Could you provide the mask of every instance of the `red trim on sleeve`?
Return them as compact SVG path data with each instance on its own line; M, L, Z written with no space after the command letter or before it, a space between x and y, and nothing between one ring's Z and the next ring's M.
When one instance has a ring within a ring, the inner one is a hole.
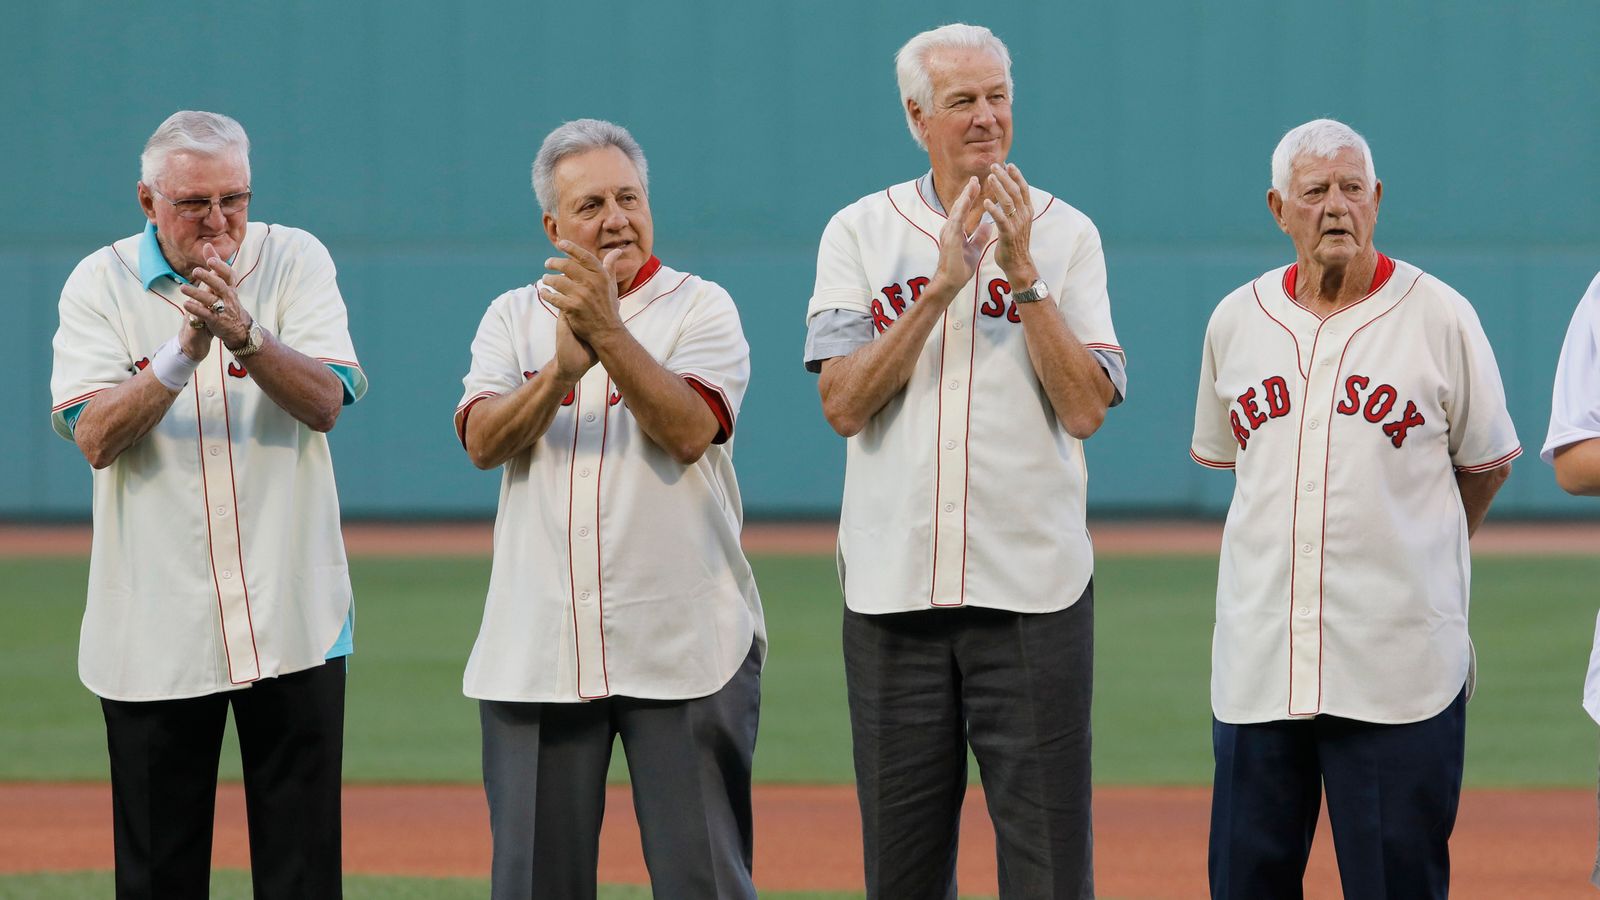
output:
M683 375L683 380L702 397L709 407L719 426L717 434L712 441L713 445L725 443L732 435L734 426L733 419L725 398L718 389L704 383L693 376Z
M1485 472L1498 468L1509 463L1523 453L1521 446L1500 458L1476 465L1455 467L1455 472L1470 474Z
M464 449L466 449L465 430L468 416L473 406L484 400L498 395L491 392L483 392L470 398L456 411L455 420L457 435Z
M1208 468L1219 469L1235 469L1235 463L1212 460L1197 455L1191 448L1190 453L1191 458L1197 463Z

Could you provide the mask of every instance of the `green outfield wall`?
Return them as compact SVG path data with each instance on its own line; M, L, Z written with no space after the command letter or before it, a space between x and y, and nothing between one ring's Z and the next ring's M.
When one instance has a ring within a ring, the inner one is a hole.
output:
M1292 254L1265 209L1269 151L1288 127L1324 114L1346 120L1369 136L1385 191L1378 246L1445 279L1475 303L1497 353L1526 456L1497 502L1497 514L1580 515L1534 456L1543 439L1556 357L1571 309L1600 264L1600 4L1592 2L1164 2L468 3L17 3L0 32L1 155L8 188L0 194L0 352L6 379L0 394L1 518L86 516L90 469L48 426L50 346L60 285L80 257L144 225L135 200L138 149L158 122L176 108L214 109L238 117L254 139L252 217L311 229L333 252L371 392L331 435L346 514L368 516L481 515L493 510L499 478L473 469L455 441L450 422L477 319L494 295L533 280L547 254L527 176L540 137L564 119L606 117L630 126L650 157L658 255L720 283L737 299L753 352L754 378L738 424L736 461L749 514L826 516L837 510L845 444L827 428L800 356L817 239L830 214L858 197L927 168L904 126L892 73L892 52L915 31L962 18L990 25L1012 47L1017 88L1015 160L1030 179L1086 211L1103 231L1116 329L1129 354L1130 396L1089 444L1091 506L1100 513L1220 513L1233 481L1186 458L1203 325L1221 295Z

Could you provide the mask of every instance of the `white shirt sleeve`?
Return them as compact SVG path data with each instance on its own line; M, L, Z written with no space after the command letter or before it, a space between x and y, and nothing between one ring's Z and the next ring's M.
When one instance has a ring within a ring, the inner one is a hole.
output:
M1214 347L1214 333L1218 326L1215 314L1205 335L1195 410L1195 421L1190 453L1194 461L1211 468L1234 468L1238 446L1229 419L1230 401L1220 395L1217 389L1217 362Z
M359 400L366 390L367 382L360 368L349 332L347 311L336 281L336 268L326 248L312 234L292 228L283 239L298 238L299 244L294 251L295 269L293 279L287 287L275 331L279 341L303 354L331 366L352 370L352 378L346 382L346 404Z
M128 346L125 335L109 309L112 291L100 284L105 276L102 255L98 253L83 260L75 269L64 286L59 303L59 325L53 339L53 364L51 382L53 428L63 439L72 440L77 413L95 394L118 385L137 374L136 360L146 358L159 347L133 348Z
M703 295L663 364L666 368L682 377L691 379L719 394L730 419L727 431L731 435L750 376L749 348L743 333L737 309L731 297L717 284L701 281Z
M1597 276L1579 302L1570 323L1560 355L1555 378L1549 429L1540 456L1547 464L1553 461L1555 451L1571 444L1600 436L1600 276Z
M1487 471L1508 462L1520 453L1520 446L1506 404L1504 389L1492 349L1475 312L1465 300L1455 295L1455 305L1458 345L1453 361L1453 385L1445 406L1448 418L1448 446L1451 460L1458 471L1470 472Z

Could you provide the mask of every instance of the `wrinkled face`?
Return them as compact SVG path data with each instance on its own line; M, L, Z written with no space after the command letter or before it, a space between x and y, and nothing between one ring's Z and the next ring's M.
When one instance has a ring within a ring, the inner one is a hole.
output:
M557 198L555 211L545 211L543 221L549 240L566 239L584 248L602 260L615 248L623 250L613 264L615 278L620 290L626 288L639 270L650 258L653 246L653 225L647 196L634 165L623 151L612 145L565 157L555 167L553 178Z
M991 51L973 48L937 48L929 52L925 60L933 88L932 109L923 110L913 99L906 103L926 147L937 179L964 182L971 176L983 177L991 164L1005 162L1012 140L1012 109L1003 64Z
M1354 147L1341 149L1332 159L1303 153L1293 161L1287 196L1279 196L1275 190L1269 193L1269 204L1280 227L1293 240L1299 260L1313 260L1324 267L1343 267L1352 260L1372 250L1372 241L1383 185L1368 181L1364 154Z
M210 242L223 260L232 259L242 243L248 218L248 207L226 215L216 202L202 219L182 218L170 201L208 198L213 200L250 190L249 172L244 160L234 154L207 156L181 151L168 155L164 169L154 185L138 184L138 194L141 206L148 218L155 223L161 251L175 271L187 279L193 269L204 265L203 245Z

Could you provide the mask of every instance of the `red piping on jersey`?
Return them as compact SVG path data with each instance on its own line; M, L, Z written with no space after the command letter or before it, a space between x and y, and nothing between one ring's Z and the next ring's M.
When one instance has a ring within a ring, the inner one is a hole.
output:
M1344 360L1352 343L1362 331L1397 308L1409 295L1421 278L1421 273L1393 304L1357 328L1345 339L1334 373L1325 419L1328 424L1325 433L1322 515L1319 525L1318 642L1318 693L1315 709L1297 714L1293 709L1293 664L1294 644L1292 634L1294 610L1296 606L1294 572L1298 562L1298 555L1291 546L1290 623L1289 657L1290 661L1290 715L1314 715L1320 713L1323 688L1325 620L1326 528L1328 505L1328 470L1331 460L1331 438L1334 428L1333 413ZM1309 356L1314 359L1323 326L1335 316L1358 304L1350 304L1319 318ZM1297 437L1297 459L1292 522L1297 524L1299 501L1299 463L1302 441ZM1305 414L1309 399L1309 376L1307 376L1302 396L1299 434L1303 434ZM1360 303L1374 295L1369 293Z
M1302 375L1303 383L1308 385L1309 379L1309 369L1303 364L1300 352L1298 337L1285 323L1272 314L1266 307L1258 289L1259 279L1251 284L1252 291L1258 306L1264 314L1287 333L1295 350L1297 371ZM1305 398L1303 393L1302 404Z
M935 385L936 401L936 412L934 437L935 479L933 497L932 524L932 547L928 601L931 607L941 605L936 601L935 592L937 585L937 563L939 552L939 522L938 518L942 464L937 444L942 413L944 388L944 367L945 325L949 316L948 306L940 318L939 345L939 370L938 379Z
M259 651L253 627L253 614L250 603L246 573L242 555L243 543L239 523L239 508L232 447L230 407L228 400L226 370L223 360L223 354L217 353L217 358L224 407L223 416L228 442L230 488L233 504L233 518L236 534L239 581L245 602L245 610L252 643L252 651L256 665L255 677L232 683L247 683L261 679ZM230 681L232 676L230 667Z
M573 618L574 658L577 676L577 693L582 700L582 685L583 657L581 645L574 570L573 563L572 527L573 515L573 498L575 491L575 470L577 463L577 446L581 419L578 415L582 408L582 387L581 381L573 387L575 393L572 446L572 450L569 459L569 502L566 527L569 592L570 606Z
M324 357L315 357L317 361L329 364L345 365L359 370L362 368L358 362Z
M890 203L893 209L909 224L916 230L920 232L930 239L934 243L937 248L939 240L916 223L899 208L892 195L892 189L885 189L885 197ZM921 194L920 190L916 191L920 199Z
M1497 459L1484 463L1468 466L1455 466L1455 472L1470 474L1484 472L1497 468L1510 462L1521 455L1524 451L1519 445L1517 448Z
M1122 346L1106 343L1097 343L1087 343L1083 345L1087 349L1099 349L1113 351L1121 353L1123 350Z
M733 421L725 395L720 388L702 381L696 376L685 374L680 376L708 405L719 426L719 431L712 441L713 445L725 443L733 435Z
M650 306L680 289L692 275L685 273L680 281L669 289L653 297L640 306L641 307L623 319L623 323L626 324L643 312Z
M1215 469L1234 469L1237 464L1207 459L1198 455L1191 449L1188 453L1194 461L1200 465Z
M975 269L975 273L971 319L969 323L969 364L966 373L968 399L964 425L962 451L963 455L963 518L960 592L957 605L965 605L965 580L969 556L970 512L970 444L972 399L975 393L973 384L978 330L979 288L982 278L976 277L981 268L983 260L997 243L994 239L984 250Z
M603 616L604 593L601 536L601 523L603 471L605 452L609 430L610 396L613 382L608 374L602 398L602 436L599 461L595 465L595 519L593 536L595 545L596 581L597 585L595 601L596 613L600 621L601 666L604 692L596 697L587 697L583 699L599 699L610 695L606 640ZM582 685L580 680L580 697Z
M203 517L207 530L207 561L213 580L220 622L222 626L222 641L230 683L239 683L233 681L231 651L227 640L226 623L226 614L222 598L220 583L217 578L214 557L214 543L210 518L209 486L204 476L204 458L203 425L200 413L200 396L197 378L190 383L195 396L195 406L197 437L196 447L201 476L203 506Z

